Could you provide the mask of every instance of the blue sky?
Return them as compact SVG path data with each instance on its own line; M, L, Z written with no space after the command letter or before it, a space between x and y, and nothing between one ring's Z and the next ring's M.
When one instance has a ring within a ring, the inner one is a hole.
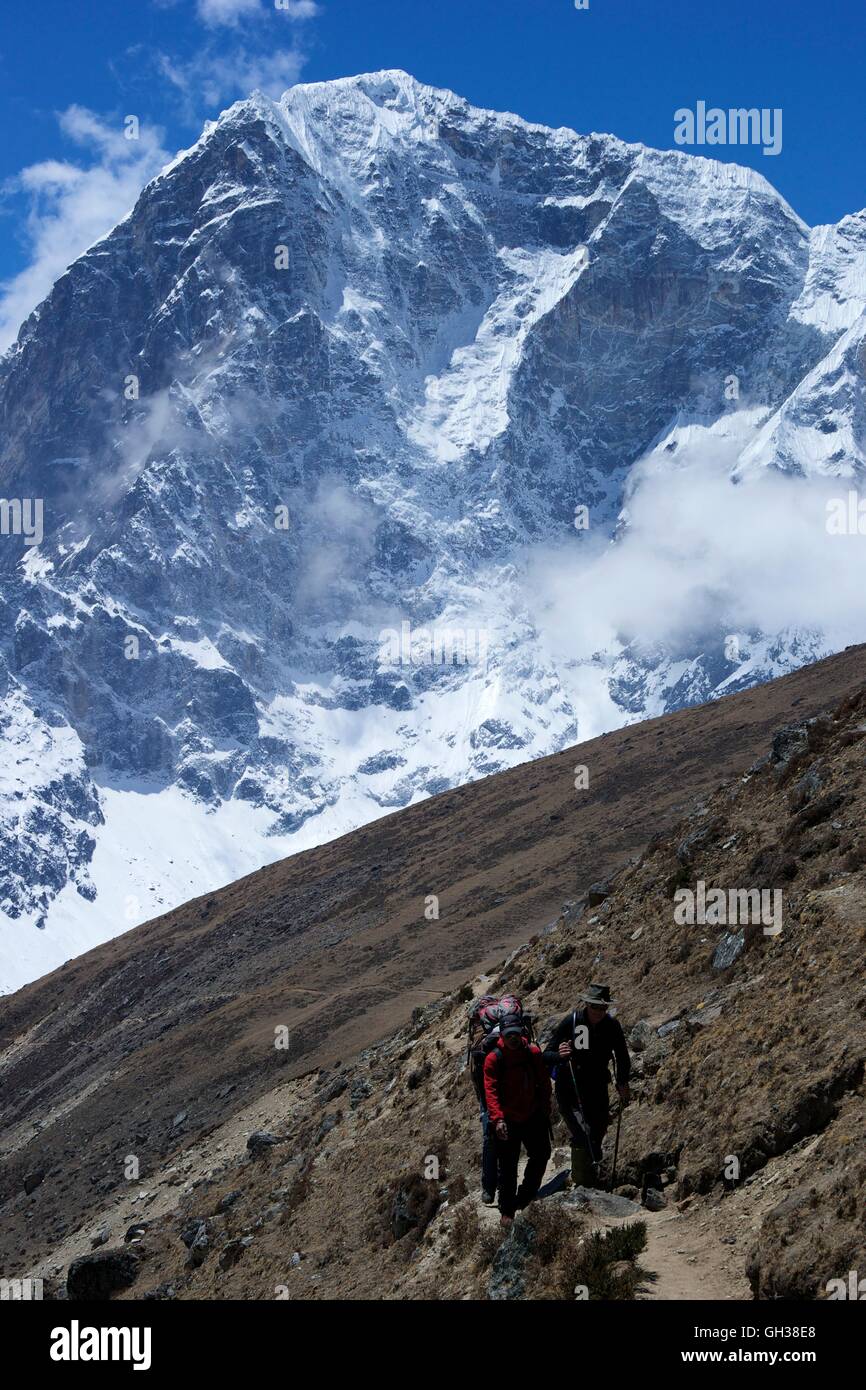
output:
M782 108L782 152L766 157L758 146L693 147L693 152L750 164L767 176L808 223L833 221L866 205L863 104L866 10L863 0L729 0L712 6L689 0L590 0L588 9L576 9L574 0L133 0L6 0L0 33L0 347L69 261L129 210L138 189L166 158L193 142L204 122L256 85L275 96L293 82L321 80L379 68L402 67L427 83L449 87L477 104L507 110L546 124L607 132L662 148L674 147L674 111L704 101L711 107ZM142 128L137 142L123 138L123 119L135 114Z

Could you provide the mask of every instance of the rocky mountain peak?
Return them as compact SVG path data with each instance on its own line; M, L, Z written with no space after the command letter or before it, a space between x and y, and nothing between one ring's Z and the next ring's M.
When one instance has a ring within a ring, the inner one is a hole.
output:
M0 732L10 779L0 806L0 856L8 986L199 891L417 800L611 728L774 676L851 640L850 625L790 622L781 603L756 609L705 560L734 493L763 500L731 514L734 535L764 506L768 476L808 481L820 509L825 483L862 470L865 270L861 214L811 233L761 176L726 164L525 123L388 71L293 88L277 102L257 93L230 109L144 189L130 215L67 270L0 364L0 496L42 504L41 537L10 525L0 541ZM694 541L682 582L656 542L681 506ZM175 856L181 827L195 854Z

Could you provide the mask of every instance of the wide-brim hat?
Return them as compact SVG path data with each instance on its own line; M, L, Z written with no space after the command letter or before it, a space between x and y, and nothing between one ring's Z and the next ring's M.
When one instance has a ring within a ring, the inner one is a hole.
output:
M582 1002L595 1005L609 1007L613 1006L618 1002L611 998L610 988L608 986L599 984L591 984L588 988L585 993L578 995L578 999Z

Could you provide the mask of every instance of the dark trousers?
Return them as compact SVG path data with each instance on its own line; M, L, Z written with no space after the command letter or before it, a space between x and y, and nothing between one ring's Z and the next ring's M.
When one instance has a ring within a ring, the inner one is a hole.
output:
M503 1141L497 1137L495 1143L499 1166L499 1209L503 1215L513 1217L517 1209L529 1204L537 1196L551 1151L549 1136L549 1122L546 1114L540 1112L525 1123L507 1120L508 1139ZM521 1145L526 1148L527 1162L519 1189L517 1185Z
M589 1149L591 1160L597 1165L601 1160L603 1139L610 1122L609 1099L606 1085L582 1085L580 1099L576 1101L574 1089L571 1085L557 1086L557 1101L560 1112L570 1132L573 1142ZM590 1143L587 1145L587 1136L574 1114L575 1104L579 1106L589 1133Z
M489 1195L494 1196L498 1186L498 1161L492 1128L487 1110L482 1106L480 1110L480 1117L483 1137L482 1150L482 1187Z

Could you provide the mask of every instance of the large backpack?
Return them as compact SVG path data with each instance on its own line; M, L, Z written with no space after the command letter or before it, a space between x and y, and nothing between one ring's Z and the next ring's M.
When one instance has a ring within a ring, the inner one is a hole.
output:
M473 1002L469 1012L467 1054L471 1078L479 1099L483 1100L483 1068L486 1055L499 1042L501 1022L507 1017L514 1015L520 1019L524 1036L529 1043L535 1041L532 1016L524 1012L521 1000L516 996L508 994L501 996L486 995Z
M498 1040L500 1023L507 1015L517 1015L526 1027L530 1020L524 1014L521 1000L516 996L508 994L501 996L485 995L474 1001L470 1009L468 1019L468 1049L470 1053L480 1048L495 1035Z

